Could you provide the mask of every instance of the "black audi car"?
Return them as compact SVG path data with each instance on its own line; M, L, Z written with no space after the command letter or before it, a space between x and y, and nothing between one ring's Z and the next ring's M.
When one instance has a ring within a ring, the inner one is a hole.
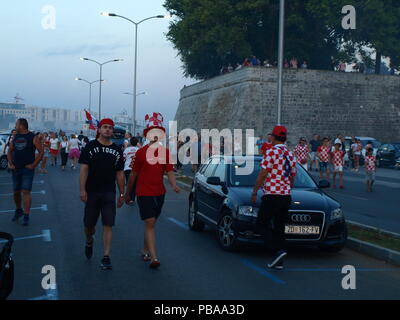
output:
M188 221L190 229L194 231L202 231L206 224L217 228L219 244L226 250L233 250L243 243L267 244L271 236L271 232L259 232L260 228L257 223L258 209L261 203L262 192L259 191L257 204L251 204L251 193L260 170L260 163L263 157L231 157L217 156L209 159L199 170L194 179L189 199ZM345 220L340 204L321 190L330 187L329 181L321 181L317 184L314 180L302 166L298 165L298 171L292 193L292 203L290 211L286 218L285 234L287 243L295 245L310 245L317 246L325 251L338 252L344 247L347 237L347 232ZM269 230L273 230L271 225Z
M378 167L382 167L386 166L391 167L395 166L397 161L400 159L400 143L394 143L390 144L384 144L378 149L376 159L377 157L377 161Z

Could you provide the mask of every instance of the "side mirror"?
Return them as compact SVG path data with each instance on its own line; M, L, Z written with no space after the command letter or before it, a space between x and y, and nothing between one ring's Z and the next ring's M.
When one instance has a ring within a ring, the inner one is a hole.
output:
M319 188L324 189L330 188L330 182L326 180L322 180L320 181L319 182Z
M221 181L219 177L209 177L207 180L207 184L218 186L220 186L221 185Z

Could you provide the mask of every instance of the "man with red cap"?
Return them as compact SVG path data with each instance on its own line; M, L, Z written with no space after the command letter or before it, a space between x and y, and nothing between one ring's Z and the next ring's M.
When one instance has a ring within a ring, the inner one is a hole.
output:
M136 152L134 165L129 179L125 199L127 203L131 200L130 196L133 187L136 181L136 193L141 219L145 222L144 243L144 247L142 251L143 261L150 261L149 268L157 268L161 265L157 257L156 246L155 225L161 213L166 192L165 187L163 183L164 173L167 173L169 182L175 192L179 194L180 190L177 186L174 173L173 166L170 162L169 150L161 145L161 141L165 135L165 129L163 126L163 116L158 113L154 113L145 117L146 127L143 134L150 143L143 147Z
M85 204L85 209L84 222L86 238L85 254L88 260L92 257L95 229L98 219L101 213L103 226L103 236L104 256L101 262L101 266L103 270L112 269L110 254L112 238L112 228L115 224L116 208L116 180L119 188L118 205L118 209L124 204L124 190L125 186L124 167L124 162L122 150L115 144L111 140L113 135L114 123L111 119L102 119L99 124L97 134L97 138L86 145L81 154L79 161L81 165L80 172L80 198Z
M291 189L294 183L294 179L296 175L296 161L294 155L288 149L285 144L287 140L287 129L282 126L276 126L271 135L271 140L273 147L265 154L261 165L261 169L254 188L252 196L252 202L256 204L258 191L262 186L263 195L258 217L258 223L263 226L264 230L267 230L272 219L274 219L273 242L275 253L273 260L267 267L282 270L283 268L283 258L288 254L285 250L285 222L291 203Z

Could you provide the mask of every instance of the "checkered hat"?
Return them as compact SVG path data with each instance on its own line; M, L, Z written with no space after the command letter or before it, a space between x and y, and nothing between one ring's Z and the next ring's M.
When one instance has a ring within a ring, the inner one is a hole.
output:
M166 131L163 125L164 118L163 117L160 113L154 112L151 114L147 114L145 117L145 123L144 136L146 136L149 130L157 128L163 130L164 132Z

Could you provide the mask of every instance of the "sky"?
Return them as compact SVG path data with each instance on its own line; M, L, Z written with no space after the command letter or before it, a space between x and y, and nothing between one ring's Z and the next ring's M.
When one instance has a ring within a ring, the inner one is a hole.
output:
M100 16L100 12L105 11L125 16L136 22L151 16L168 14L163 6L164 0L37 0L0 0L0 10L3 14L0 23L0 102L13 102L16 92L24 99L25 104L43 107L52 107L78 110L88 108L89 88L85 82L73 80L78 76L92 82L99 79L99 67L94 63L80 60L80 56L103 62L114 59L124 59L123 62L110 63L103 67L103 78L106 82L102 89L102 115L113 115L125 109L132 115L132 98L122 92L133 92L134 25L120 18ZM147 95L137 96L137 119L142 121L147 113L162 112L166 121L173 120L179 101L180 91L184 85L191 85L195 81L184 77L181 62L177 52L166 38L170 19L153 19L139 25L138 46L138 92L146 91ZM49 24L48 11L42 13L44 6L52 6L55 10L55 29L43 28L43 22ZM98 84L93 85L92 108L98 108Z

